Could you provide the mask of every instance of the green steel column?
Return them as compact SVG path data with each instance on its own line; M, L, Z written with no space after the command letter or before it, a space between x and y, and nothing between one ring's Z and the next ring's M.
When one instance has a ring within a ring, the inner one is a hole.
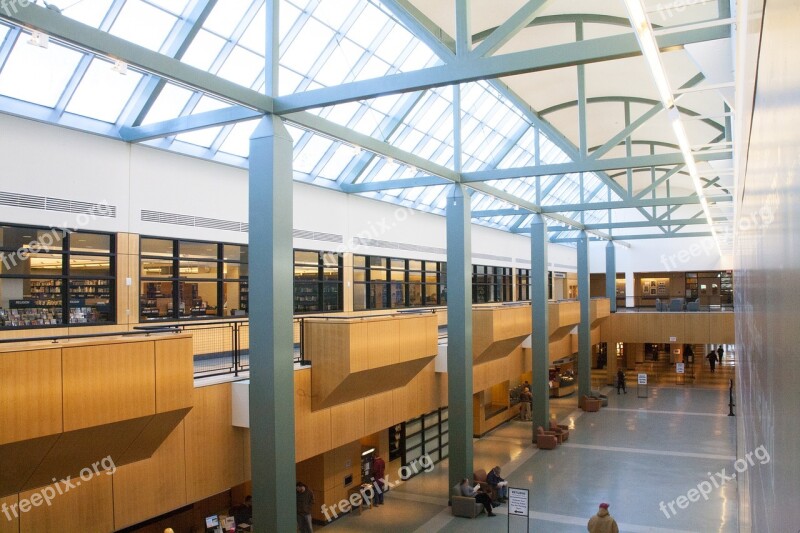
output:
M541 426L548 429L550 416L548 379L549 357L548 279L547 261L548 231L544 218L538 214L533 214L531 225L531 265L530 280L532 323L532 359L531 363L532 373L531 385L533 398L532 409L533 430L532 441L536 440L536 427Z
M580 322L578 328L578 388L579 398L591 391L591 344L590 327L591 323L590 310L590 278L588 244L589 240L585 230L581 230L577 245L578 292L580 308Z
M610 300L610 310L612 313L616 312L616 271L615 248L612 240L607 242L606 249L606 295Z
M473 379L472 326L472 286L470 197L464 185L454 184L448 199L446 211L447 241L447 283L448 340L447 359L449 421L449 487L453 487L464 477L472 478L473 465Z
M293 532L296 527L294 488L295 480L295 459L293 347L292 331L293 305L292 207L293 203L292 139L279 117L270 115L262 118L250 141L249 174L249 276L250 368L250 431L254 521L256 531Z

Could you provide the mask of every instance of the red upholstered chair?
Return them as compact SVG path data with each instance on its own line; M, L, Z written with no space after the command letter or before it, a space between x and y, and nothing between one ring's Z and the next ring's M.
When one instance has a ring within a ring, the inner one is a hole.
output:
M558 440L556 436L551 432L547 432L540 426L537 427L536 444L539 449L555 449L558 444Z
M559 443L561 443L568 440L569 436L569 430L568 426L564 425L554 424L556 423L551 422L550 426L550 430L556 434L559 438Z

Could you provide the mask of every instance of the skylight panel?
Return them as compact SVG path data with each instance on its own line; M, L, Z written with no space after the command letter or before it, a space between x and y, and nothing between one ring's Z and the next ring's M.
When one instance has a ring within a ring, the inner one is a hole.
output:
M359 0L337 0L335 1L325 1L319 2L317 6L312 13L313 17L334 29L340 29L345 21L360 4Z
M408 56L398 68L402 72L417 70L430 66L441 63L441 62L426 45L420 42L414 48Z
M354 23L348 31L348 36L365 49L369 49L371 44L390 19L382 12L371 4L366 3L363 10Z
M329 28L313 18L309 18L305 23L291 46L286 47L282 50L281 63L301 74L308 74L314 64L322 54L334 36L334 32Z
M302 9L299 9L288 2L284 2L280 5L279 14L279 40L282 45L286 36L293 27L302 13Z
M189 90L170 83L168 83L162 90L143 121L143 124L150 124L176 118L180 115L193 93Z
M249 88L253 85L258 77L264 69L264 58L239 46L235 46L219 70L217 75L232 82Z
M234 31L244 18L247 11L252 6L253 0L225 0L218 2L204 23L204 28L226 38L230 38Z
M186 0L148 0L148 2L164 9L176 15L180 16L186 8L188 1Z
M124 75L114 70L111 62L95 57L83 77L65 110L68 112L111 123L115 123L131 96L143 75L129 68Z
M183 133L176 136L177 141L183 142L207 148L211 147L214 142L223 128L221 127L214 127Z
M109 33L154 51L160 50L167 36L176 23L178 18L140 0L127 0L115 21Z
M381 123L386 117L386 116L372 109L368 109L357 123L353 127L354 131L382 139L386 138L381 129Z
M351 146L340 144L327 162L319 172L319 176L326 179L334 181L340 178L346 167L352 162L355 155L355 151Z
M400 100L408 97L407 95L397 94L388 95L375 98L369 102L370 106L371 107L385 114L388 114L394 110Z
M61 14L67 17L87 25L98 28L107 14L112 3L112 0L101 0L85 1L73 2L67 7L62 7Z
M292 71L282 66L279 66L278 90L280 95L293 94L303 79L303 77Z
M249 148L250 138L255 130L259 123L260 119L237 123L231 130L225 140L218 149L222 152L228 153L242 157L249 157Z
M0 94L20 100L52 108L56 105L83 54L51 42L47 49L28 44L32 34L25 32L21 32L0 74Z
M375 51L375 55L390 64L394 64L401 54L412 41L413 37L408 31L399 24L395 24L389 32L381 41Z
M262 5L239 40L238 44L263 57L266 55L266 22L265 5ZM285 9L281 4L280 13Z
M196 36L180 61L202 70L209 70L212 65L217 58L226 41L220 37L209 32L201 29Z
M393 142L393 144L404 151L416 153L416 148L424 138L423 134L417 130L412 128L406 128L407 133L399 141Z
M314 78L318 83L327 86L331 86L341 84L344 80L350 76L356 64L365 51L348 39L336 37L333 44L333 49L321 68Z
M420 196L425 190L425 187L413 187L405 190L405 199L411 202L416 202Z
M357 74L354 79L357 80L378 78L386 75L390 68L390 65L379 58L375 56L371 56L363 67Z
M294 158L294 169L297 171L310 174L317 165L325 153L333 143L330 139L317 135L312 135L306 144Z
M203 95L194 107L189 114L196 114L222 109L230 106L229 104L219 99Z

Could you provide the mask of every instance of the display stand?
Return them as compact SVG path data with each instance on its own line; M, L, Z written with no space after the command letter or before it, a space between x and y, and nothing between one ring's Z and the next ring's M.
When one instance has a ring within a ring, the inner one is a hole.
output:
M637 377L637 398L648 398L648 375L645 373L639 373Z
M507 531L510 532L524 531L528 533L530 529L529 510L529 493L528 489L516 488L508 486L508 518Z

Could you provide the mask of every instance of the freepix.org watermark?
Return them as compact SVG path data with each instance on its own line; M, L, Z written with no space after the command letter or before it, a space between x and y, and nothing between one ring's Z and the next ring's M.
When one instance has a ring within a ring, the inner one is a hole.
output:
M425 454L408 465L401 467L398 472L399 479L391 483L389 474L381 481L372 478L372 483L361 488L361 490L350 495L349 499L344 499L330 507L324 504L321 506L321 510L327 522L330 522L335 519L341 514L347 513L353 508L358 508L363 504L372 500L376 494L380 494L400 485L403 481L420 472L420 471L431 472L434 467L434 462L429 455Z
M679 510L686 509L692 503L699 501L701 497L707 502L713 490L719 489L729 481L735 480L737 473L742 473L756 465L755 458L761 466L770 462L770 456L765 447L762 445L734 462L733 467L735 471L728 475L726 467L715 473L708 472L708 480L703 480L694 488L666 503L662 500L659 504L659 508L668 519L676 515Z
M112 457L108 456L79 471L79 479L72 479L71 475L61 480L53 479L53 485L47 486L34 493L28 498L24 498L10 505L3 503L0 509L8 521L18 518L21 513L28 513L31 509L41 506L44 502L48 507L56 497L80 486L82 481L87 482L104 471L106 475L111 475L117 470Z
M666 4L659 3L656 7L656 9L659 13L662 21L666 21L677 13L680 13L684 11L689 7L696 5L700 5L708 3L712 3L716 4L717 0L675 0L674 2Z
M36 239L31 241L9 254L0 252L0 260L5 268L9 270L28 259L31 254L40 253L49 253L54 244L61 242L64 233L72 233L86 226L92 221L99 217L106 217L111 216L111 207L105 200L97 204L93 204L87 213L80 213L76 216L75 224L71 225L65 222L59 227L52 227L49 231L39 234Z

